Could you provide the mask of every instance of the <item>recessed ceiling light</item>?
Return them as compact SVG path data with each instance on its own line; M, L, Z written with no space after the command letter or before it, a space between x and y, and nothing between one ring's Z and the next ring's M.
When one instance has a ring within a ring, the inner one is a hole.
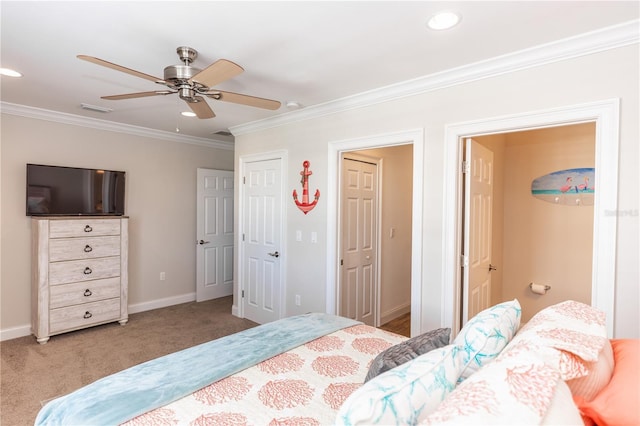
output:
M300 109L301 107L300 103L296 101L290 100L292 101L287 101L285 104L288 109Z
M447 11L438 13L432 16L427 23L429 28L435 30L443 30L451 28L460 22L460 15L453 12Z
M183 111L185 112L181 112L181 115L188 117L194 117L197 115L193 112L189 111Z
M2 75L10 77L22 77L22 74L14 70L6 68L0 68L0 75Z

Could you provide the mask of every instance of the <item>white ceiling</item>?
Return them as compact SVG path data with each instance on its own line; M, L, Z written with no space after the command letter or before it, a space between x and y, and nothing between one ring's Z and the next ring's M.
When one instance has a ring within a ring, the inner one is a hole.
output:
M223 2L219 1L82 1L2 1L0 5L1 21L1 66L18 70L25 76L17 80L2 76L0 96L4 102L171 132L211 139L226 140L215 133L235 126L289 112L284 103L293 99L305 108L408 80L636 19L639 15L639 1L534 1L530 2L354 1ZM203 68L221 57L239 63L245 72L215 88L282 101L283 106L276 112L207 99L217 117L210 119L185 118L177 114L189 108L175 95L113 101L103 100L99 96L158 90L165 88L146 80L77 59L78 54L90 55L161 78L165 66L180 63L174 49L185 45L195 48L200 54L193 65ZM463 16L459 25L448 31L431 31L424 24L432 14L442 10L455 10ZM113 112L103 113L81 109L81 103L113 108Z

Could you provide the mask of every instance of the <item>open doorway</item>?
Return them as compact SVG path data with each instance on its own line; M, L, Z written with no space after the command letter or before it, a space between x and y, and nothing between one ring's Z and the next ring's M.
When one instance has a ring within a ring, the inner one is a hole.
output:
M411 143L390 147L344 152L341 157L340 212L340 246L339 315L356 319L375 326L390 327L399 334L410 336L411 290L412 201L413 149Z
M593 202L594 186L584 174L584 170L594 169L595 163L595 122L473 137L474 141L493 153L492 170L492 203L490 223L489 266L480 273L490 281L489 306L517 297L522 307L522 322L526 322L539 310L565 300L575 300L587 304L591 303L594 207ZM533 189L534 183L543 178L553 186L542 191ZM545 286L546 294L537 294L528 286L533 283ZM463 307L461 320L463 324L474 314ZM468 299L468 289L463 285L463 301ZM479 232L471 227L471 237Z
M422 129L373 136L328 143L328 172L331 182L327 190L327 210L337 214L329 214L327 222L327 299L326 313L337 314L339 303L338 287L340 267L340 246L341 242L339 216L339 189L340 157L345 152L408 145L412 146L412 171L411 175L412 185L411 192L404 195L411 197L411 250L410 254L411 272L411 278L410 327L412 336L418 334L422 331L422 313L420 307L422 303L422 253L423 175L423 169L424 137Z
M456 334L461 328L461 301L462 293L459 285L462 273L460 251L461 219L461 177L462 154L459 142L467 137L545 128L588 122L595 123L595 181L592 253L591 271L591 305L605 312L608 336L613 337L614 319L616 240L617 217L606 212L616 211L618 189L619 99L613 99L595 102L470 122L446 126L445 163L444 240L443 318L445 324L450 324Z

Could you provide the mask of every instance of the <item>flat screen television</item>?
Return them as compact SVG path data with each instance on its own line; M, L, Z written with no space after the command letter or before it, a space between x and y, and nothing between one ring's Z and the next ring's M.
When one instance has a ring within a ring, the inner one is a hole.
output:
M125 172L106 170L55 166L32 164L26 164L26 216L47 215L124 215L125 177Z

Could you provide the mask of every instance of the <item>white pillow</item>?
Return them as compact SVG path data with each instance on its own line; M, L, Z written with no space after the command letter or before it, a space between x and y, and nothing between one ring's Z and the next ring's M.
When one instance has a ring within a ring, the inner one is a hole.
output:
M415 424L420 416L425 416L436 409L443 399L455 388L461 367L461 359L458 347L453 344L429 352L379 375L368 381L349 396L340 408L335 423L341 425L404 424Z
M556 391L547 412L542 420L541 424L544 425L554 426L561 425L581 425L585 423L577 406L575 405L570 388L563 380L559 380L557 386Z
M524 347L520 347L503 354L463 382L450 394L446 398L434 412L420 420L420 424L457 425L511 425L515 424L528 425L540 424L547 414L552 403L558 384L562 382L559 373L534 352Z
M518 299L498 304L479 313L466 323L452 344L459 346L463 353L463 369L460 376L460 381L469 377L484 365L494 360L511 340L517 331L520 323L521 309Z
M589 363L597 362L603 347L607 344L605 321L605 316L603 312L586 304L574 301L567 301L545 308L539 312L518 332L508 350L513 346L526 345L536 349L539 355L544 357L549 364L559 371L563 380L569 380L585 376L589 373Z

